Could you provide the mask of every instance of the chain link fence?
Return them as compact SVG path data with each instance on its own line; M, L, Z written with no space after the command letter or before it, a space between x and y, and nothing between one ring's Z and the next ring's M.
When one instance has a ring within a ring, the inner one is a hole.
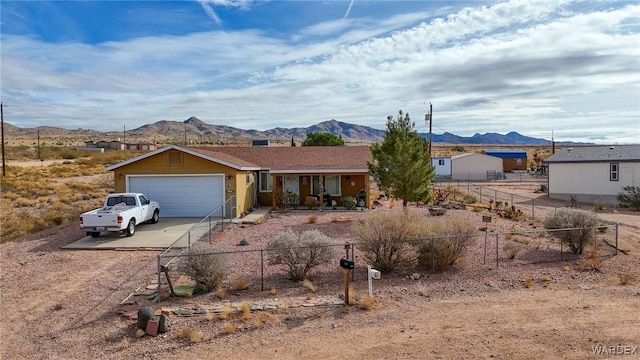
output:
M356 268L350 273L351 281L367 280L368 274L367 265L377 266L371 251L378 245L379 256L392 256L390 252L403 253L392 272L399 274L417 271L434 273L449 268L457 258L451 257L452 247L464 245L464 267L479 271L486 271L493 268L528 265L549 262L575 261L586 258L592 250L597 250L597 255L601 260L618 254L618 225L614 223L591 228L575 228L514 232L496 232L486 231L475 234L405 240L395 244L382 242L350 243L327 245L333 260L314 267L309 271L313 286L329 291L339 290L344 271L339 266L340 258L347 258L355 262ZM160 299L162 285L168 286L169 266L174 275L180 273L181 263L194 256L213 256L224 259L217 270L225 273L224 286L230 289L241 290L248 286L257 291L299 287L301 283L288 280L288 268L281 252L295 249L305 251L306 247L278 249L258 248L239 250L230 246L222 247L217 244L215 250L209 252L189 253L188 248L178 253L164 252L158 256L158 299ZM569 247L566 241L560 241L567 233L574 237L580 235L584 240L580 253ZM206 235L198 238L205 243L210 243Z

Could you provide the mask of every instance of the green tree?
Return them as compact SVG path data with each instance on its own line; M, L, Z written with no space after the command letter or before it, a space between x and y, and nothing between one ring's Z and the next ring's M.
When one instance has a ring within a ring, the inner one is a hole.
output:
M426 203L430 201L430 183L434 176L434 172L426 144L426 140L417 133L415 126L410 120L409 114L404 114L401 109L396 120L390 115L387 119L387 128L383 142L374 144L370 147L374 163L368 163L370 173L377 179L378 186L390 196L394 198L403 200L403 207L406 207L408 202Z
M302 146L344 146L345 144L343 140L339 137L331 133L327 132L312 132L307 134L307 137L302 144Z

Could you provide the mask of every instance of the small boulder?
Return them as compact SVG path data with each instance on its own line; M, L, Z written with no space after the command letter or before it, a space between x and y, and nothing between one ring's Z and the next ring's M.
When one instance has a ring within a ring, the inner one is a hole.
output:
M163 333L168 332L171 326L170 318L165 314L161 314L159 318L159 322L158 333Z
M144 336L146 333L146 331L142 329L137 329L134 335L135 335L136 338L140 338Z
M154 317L154 312L153 308L149 307L144 307L138 310L137 323L137 328L142 329L146 329L148 321Z
M444 208L437 207L433 207L428 209L431 216L441 216L446 214L447 210Z

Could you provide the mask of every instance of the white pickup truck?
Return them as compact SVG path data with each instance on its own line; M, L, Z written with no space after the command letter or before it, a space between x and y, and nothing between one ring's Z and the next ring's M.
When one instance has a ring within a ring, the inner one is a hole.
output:
M108 195L102 208L83 213L80 217L80 227L93 237L99 237L102 231L117 232L121 232L127 236L132 236L135 232L136 225L146 222L153 223L157 223L159 219L160 206L158 202L148 200L143 194L137 193L118 193Z

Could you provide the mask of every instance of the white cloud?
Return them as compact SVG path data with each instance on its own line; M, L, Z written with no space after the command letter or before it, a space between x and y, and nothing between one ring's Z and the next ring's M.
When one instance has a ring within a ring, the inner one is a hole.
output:
M583 12L571 2L515 1L486 6L469 7L444 17L417 12L385 19L361 18L340 19L311 25L291 36L294 41L276 38L258 30L205 32L179 36L150 37L93 45L73 43L49 44L26 37L2 35L2 66L3 98L10 103L19 126L56 125L70 128L90 126L99 130L130 128L165 119L182 120L194 115L209 123L263 130L275 127L304 127L330 118L384 129L386 114L396 114L399 108L409 112L418 125L422 125L429 101L433 103L436 129L468 136L474 133L518 131L526 135L548 138L554 129L557 140L601 139L600 142L637 142L640 137L640 55L638 26L631 26L640 16L640 6L634 4L593 12ZM204 1L204 5L249 7L252 2ZM401 24L418 24L406 28Z

